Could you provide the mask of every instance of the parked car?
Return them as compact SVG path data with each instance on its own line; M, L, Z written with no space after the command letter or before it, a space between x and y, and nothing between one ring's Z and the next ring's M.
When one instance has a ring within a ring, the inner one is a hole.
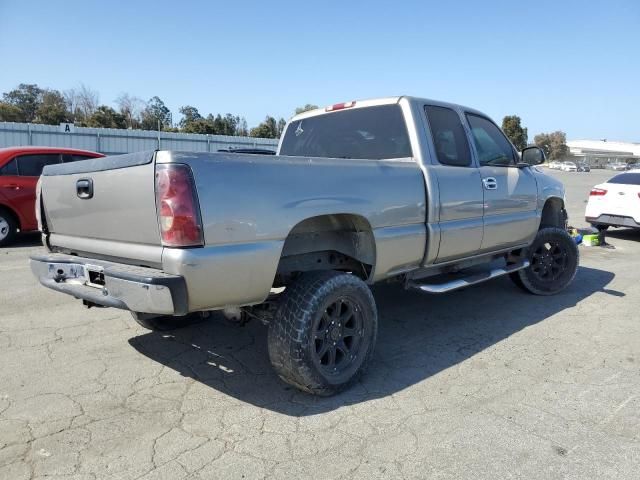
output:
M109 162L93 160L45 167L41 182L42 224L49 252L31 257L31 270L44 286L83 300L87 306L99 305L131 310L135 320L148 329L160 329L176 325L176 317L218 310L230 319L259 319L268 324L268 354L280 378L302 390L321 395L331 395L352 384L371 359L377 334L376 304L368 285L392 279L423 293L444 293L508 274L518 287L535 294L550 295L565 289L573 280L578 264L578 249L567 231L563 184L530 166L544 163L544 152L534 145L519 153L491 119L479 111L457 105L412 97L396 97L343 103L297 115L288 122L276 156L158 151L110 157Z
M628 168L627 164L623 162L613 162L607 164L605 168L616 171L626 171Z
M43 147L11 147L9 148L0 148L0 247L7 245L12 241L18 231L25 232L37 229L35 210L36 184L44 166L54 164L64 163L105 156L96 152L74 149Z
M219 149L218 152L236 153L253 154L271 155L275 155L276 152L274 150L255 148L232 148L228 149Z
M564 161L566 162L562 162L560 169L560 170L570 172L574 172L578 171L576 163L568 161Z
M628 170L640 170L640 163L632 163L628 165Z
M548 163L548 168L553 169L560 169L562 165L562 162L556 161L552 161Z
M631 171L619 174L604 183L594 186L590 192L585 213L586 221L599 230L605 230L611 226L616 227L627 227L640 228L640 172Z
M591 170L590 166L588 163L584 162L577 162L576 164L578 173L579 172L590 172Z

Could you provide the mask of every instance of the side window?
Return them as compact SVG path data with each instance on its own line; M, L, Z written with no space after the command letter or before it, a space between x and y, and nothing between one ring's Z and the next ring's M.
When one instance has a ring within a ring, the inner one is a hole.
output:
M514 151L510 143L497 126L487 119L473 114L467 114L467 119L470 125L476 149L479 157L480 166L510 166L516 163Z
M18 165L20 176L40 176L45 165L47 165L60 163L60 154L35 154L31 155L25 155L17 157Z
M425 106L425 110L430 128L436 152L438 162L443 165L462 166L471 166L471 157L467 138L458 114L451 109L445 107L433 106Z
M70 154L63 154L62 159L64 163L72 162L90 159L94 158L94 157L86 155Z
M17 162L15 158L10 161L10 162L6 163L3 167L0 168L0 175L7 176L16 176L18 175L17 166Z

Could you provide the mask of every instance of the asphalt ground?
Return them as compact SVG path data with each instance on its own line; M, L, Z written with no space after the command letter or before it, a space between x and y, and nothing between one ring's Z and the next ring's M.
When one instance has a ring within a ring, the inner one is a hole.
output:
M640 231L615 229L606 238L614 248L580 247L581 265L573 285L555 297L537 297L521 292L506 278L441 296L429 296L392 286L376 286L374 291L380 314L380 332L375 357L366 376L352 389L331 399L312 397L285 386L271 370L266 349L266 327L256 321L241 327L218 318L169 332L148 332L137 325L127 313L112 309L85 309L80 302L39 286L26 265L29 255L41 251L38 236L24 235L15 246L0 251L0 479L131 479L376 478L499 479L640 479L640 289L639 285ZM610 171L584 173L551 172L566 183L571 225L584 226L584 206L590 187L613 175Z

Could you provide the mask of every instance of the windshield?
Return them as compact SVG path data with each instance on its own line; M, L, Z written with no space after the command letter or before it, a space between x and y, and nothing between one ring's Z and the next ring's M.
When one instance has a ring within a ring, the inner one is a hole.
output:
M400 106L395 104L347 110L347 109L327 114L294 121L289 124L283 138L280 155L293 156L305 156L335 158L374 159L385 159L411 157L412 153L407 130Z

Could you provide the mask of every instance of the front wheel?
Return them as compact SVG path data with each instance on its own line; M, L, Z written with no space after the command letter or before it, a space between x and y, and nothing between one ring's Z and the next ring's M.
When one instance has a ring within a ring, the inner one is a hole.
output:
M533 242L522 254L530 261L530 266L510 275L516 285L529 292L538 295L550 295L558 293L567 287L575 277L579 261L579 254L577 246L573 238L562 228L550 227L539 230Z
M294 283L286 288L282 300L270 325L268 335L268 349L271 362L278 375L286 382L306 392L324 396L333 395L353 384L362 373L372 356L377 335L377 311L371 291L363 281L354 275L330 271L303 273Z

